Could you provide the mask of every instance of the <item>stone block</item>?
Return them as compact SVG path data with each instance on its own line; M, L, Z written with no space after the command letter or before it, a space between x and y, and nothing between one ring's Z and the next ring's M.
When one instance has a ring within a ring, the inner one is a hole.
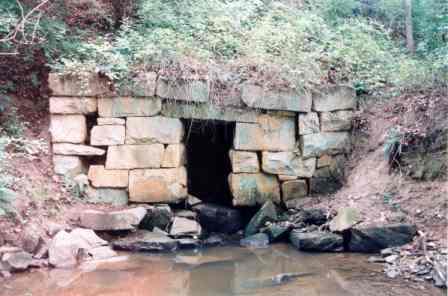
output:
M62 97L51 97L49 100L49 107L50 113L55 114L89 114L97 112L97 98L80 97L82 98Z
M291 181L287 181L281 184L282 192L282 198L284 202L297 198L304 197L308 194L308 186L306 180L295 180Z
M109 146L107 155L106 164L106 169L126 169L149 168L160 168L162 162L164 151L164 146L161 144L152 144L150 145L129 145Z
M104 78L100 78L97 73L86 73L78 77L72 75L53 73L49 74L48 84L53 96L87 96L92 97L104 95L111 93L110 88L108 81Z
M99 126L94 126L91 131L90 144L94 146L102 146L117 145L121 145L125 143L125 127L122 125L101 125Z
M315 112L311 112L309 113L303 114L299 114L298 118L299 134L300 135L304 135L308 134L319 133L320 131L319 117L317 113Z
M262 152L262 167L263 171L272 174L291 175L289 176L304 177L309 178L314 174L316 167L316 158L312 158L304 159L295 152Z
M134 208L121 210L116 211L106 212L95 210L85 210L81 212L79 218L80 222L80 226L97 231L114 231L135 230L138 226L145 216L147 212L144 207L138 207Z
M161 167L164 168L174 168L179 167L185 164L185 158L186 160L185 151L185 146L182 144L171 144L166 147L163 158Z
M280 203L280 188L278 180L275 176L258 173L254 174L243 173L241 174L235 174L231 173L229 177L229 182L233 198L233 206L252 206L264 204L266 201L271 200L276 203Z
M121 188L125 188L128 186L129 172L126 170L106 170L103 165L91 165L89 168L88 177L94 187L102 187Z
M218 120L236 122L257 122L260 112L255 110L250 110L225 106L217 106L210 103L206 104L190 103L183 103L171 101L165 101L162 106L162 115L175 118L188 118L204 120Z
M259 172L259 162L258 157L256 152L238 151L230 150L229 154L231 162L232 168L233 173L255 173Z
M182 123L179 119L162 117L130 117L127 119L126 130L126 144L139 144L152 143L173 144L181 143L184 133L184 128Z
M266 115L260 115L257 123L242 123L238 122L236 123L234 143L234 148L238 150L247 150L258 151L262 150L277 151L282 151L293 150L295 147L295 122L294 118L288 117L274 117Z
M106 151L102 149L89 146L85 145L76 144L64 143L57 143L53 144L53 153L59 155L69 155L90 156L99 156L104 155Z
M98 117L97 120L97 125L125 125L125 119L121 118L107 118L109 117L104 118Z
M167 99L171 99L183 101L198 102L207 102L209 95L209 86L207 81L197 80L181 80L171 81L166 79L160 76L157 82L157 96Z
M298 176L284 175L280 175L282 174L278 175L279 182L280 181L288 181L295 180L299 177Z
M89 185L85 192L86 197L87 196L86 200L90 203L99 204L106 204L122 206L128 204L128 194L127 190L123 189L105 188L94 188Z
M80 157L76 156L54 155L53 154L53 159L54 171L56 174L63 175L69 177L74 177L82 173L86 172L86 168L83 162Z
M349 152L351 149L351 145L350 136L348 132L321 132L323 133L313 134L301 136L302 154L304 158L307 158L319 156L326 154L332 155L336 154Z
M353 111L343 110L341 111L329 112L325 112L321 113L321 129L323 132L342 131L347 131L351 129L352 125Z
M152 116L156 115L160 113L162 104L160 99L152 98L144 98L122 97L117 97L113 98L98 98L98 112L100 117L115 117L138 116Z
M342 155L323 155L318 158L317 163L317 168L330 167L332 168L343 167L347 159L346 159L345 155L341 154Z
M130 94L135 96L144 97L154 97L155 95L157 79L157 73L153 72L141 72L137 74L137 76L133 79L133 83L131 84L131 88L129 91Z
M339 110L354 109L356 108L356 93L354 89L348 86L329 86L324 88L317 92L313 92L313 110L320 112L327 112Z
M308 112L311 110L312 98L310 93L303 91L291 90L269 90L263 87L251 84L247 84L242 87L242 100L248 107L272 110L280 110L300 112Z
M130 171L129 184L130 201L134 202L155 203L161 203L159 202L170 203L177 202L187 197L187 173L185 167L179 167L181 168L161 169L156 169L134 170Z
M52 138L52 142L80 143L82 143L86 140L87 136L87 130L86 119L84 115L51 115L50 131Z

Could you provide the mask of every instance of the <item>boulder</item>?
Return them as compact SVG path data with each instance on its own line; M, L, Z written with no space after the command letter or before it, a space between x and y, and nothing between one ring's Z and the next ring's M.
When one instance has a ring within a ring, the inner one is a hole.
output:
M283 182L281 186L282 192L282 198L283 202L293 199L307 196L308 192L308 185L306 181L307 180L296 180Z
M41 246L45 244L45 234L36 224L30 223L26 226L25 226L22 232L22 242L21 246L23 249L25 251L32 254L35 254Z
M332 155L342 153L348 153L351 149L351 145L350 136L348 132L323 132L316 134L312 134L301 136L302 154L303 158L307 158L319 156L326 154Z
M128 187L129 179L129 170L106 170L103 165L92 165L89 167L88 178L94 187L103 187L120 188L124 188Z
M259 161L256 152L238 151L234 150L230 150L229 155L231 161L232 169L233 173L255 173L259 172Z
M58 232L51 242L48 250L49 258L49 263L53 266L58 268L73 267L78 263L78 255L82 250L87 251L94 248L108 244L107 242L98 237L92 230L84 229L76 229L69 233L63 230Z
M97 125L92 128L91 131L90 144L94 146L102 146L117 145L121 145L125 143L125 127L122 125Z
M169 99L192 102L207 102L209 95L209 85L207 81L197 80L180 80L172 81L167 79L163 77L159 77L157 83L157 87L156 92L158 97Z
M175 251L178 247L178 242L175 240L161 233L156 232L152 232L145 230L138 230L137 232L129 234L125 237L112 242L113 248L117 250L131 251L146 252L169 251Z
M146 214L146 209L142 207L138 207L130 209L122 210L118 211L106 212L94 210L84 210L80 215L80 225L83 227L92 229L98 231L111 231L130 230L134 230L140 223Z
M184 165L185 164L186 156L185 154L186 150L184 145L182 144L171 144L166 147L163 158L161 166L163 168L176 168Z
M326 252L335 252L343 250L343 237L340 235L334 233L318 231L308 232L301 232L297 230L293 230L290 234L290 240L293 245L298 249L303 251Z
M49 109L51 114L89 114L97 112L97 98L91 98L83 97L79 98L61 97L51 97L49 100Z
M93 248L89 250L88 250L87 254L94 260L101 260L110 258L115 256L118 254L109 246L100 246L98 247Z
M260 150L279 151L283 151L294 150L296 142L295 137L295 120L291 117L278 117L266 115L259 115L257 123L245 123L237 122L235 127L234 148L237 150L262 151Z
M61 96L65 97L80 96L94 97L99 96L110 94L110 88L107 79L102 78L96 73L84 73L78 76L76 75L71 75L55 73L49 73L48 84L53 96Z
M172 236L176 237L187 236L200 236L202 233L202 229L200 225L200 224L193 220L187 219L188 218L175 217L172 224L171 229L169 234Z
M161 144L151 144L149 145L129 145L109 146L108 149L106 163L106 169L126 169L149 168L160 168L162 162L164 151L164 146Z
M319 133L320 131L319 115L315 112L308 112L310 113L300 114L298 116L298 121L299 135L306 135L308 134Z
M247 225L243 234L247 237L259 232L260 229L265 226L266 222L274 222L278 220L278 215L276 207L272 202L273 201L266 201L257 213L252 217L250 221Z
M303 209L299 210L296 214L292 215L292 219L291 220L295 224L303 223L309 225L317 225L319 226L325 224L327 221L327 215L325 210L317 208L311 208L309 209Z
M4 264L8 270L13 271L23 271L27 269L32 263L33 259L31 254L27 252L23 251L19 251L17 252L5 253L2 257L2 264Z
M255 248L264 248L268 247L269 243L269 238L267 234L263 233L258 233L244 238L240 240L240 245L244 247Z
M156 115L160 113L162 104L160 99L148 98L119 97L113 98L98 98L98 112L100 117L118 117L141 116L152 116Z
M130 201L136 202L157 203L155 202L168 203L176 203L187 197L187 175L185 167L179 167L181 168L159 169L131 170L130 174L129 181L129 187Z
M139 227L143 229L152 230L152 231L156 228L167 231L170 224L174 216L173 213L168 205L155 205L157 206L152 206L147 209L147 214L141 222Z
M269 223L263 230L264 233L268 234L269 238L271 242L278 241L286 237L289 233L293 226L292 224L286 221L281 221L283 222Z
M313 92L313 103L312 110L320 112L327 112L339 110L352 109L356 109L356 94L355 90L351 87L347 86L336 85L334 86L329 86L322 89L318 92Z
M61 142L70 143L76 143L74 144L84 143L87 138L87 128L86 119L84 115L51 115L50 120L50 131L52 138L53 143Z
M99 156L104 155L106 151L102 149L89 146L85 145L76 144L64 143L56 143L52 145L53 152L54 154L63 155L68 155L89 156Z
M344 111L326 112L321 113L321 130L324 132L342 131L346 131L351 130L352 127L353 111L342 110Z
M274 176L260 173L256 174L251 174L244 173L240 174L230 174L229 179L230 188L232 193L234 206L253 206L262 204L267 201L271 200L277 203L281 202L280 189L278 179Z
M332 232L341 232L347 230L351 228L361 221L361 217L360 214L357 209L348 207L344 207L346 208L342 208L337 211L337 215L334 217L330 223L329 227Z
M179 119L158 116L154 117L128 117L126 127L126 144L146 144L151 143L174 144L181 143L184 133L184 128L182 123Z
M209 232L215 232L231 234L236 232L243 227L243 220L240 211L237 209L209 203L197 204L193 209L198 213L198 215L200 224Z
M87 169L84 163L79 156L53 155L53 160L54 172L59 175L63 175L67 177L73 177L86 172Z
M109 204L114 205L122 206L128 204L128 194L127 190L123 189L101 188L94 188L89 185L85 191L85 194L88 202L93 203Z
M390 224L390 225L354 228L350 230L351 235L348 247L351 252L378 252L383 249L395 246L400 246L411 242L416 234L416 226L411 224Z
M246 84L242 86L242 100L248 107L272 110L282 110L300 112L309 112L311 109L312 101L311 94L305 91L300 91L292 89L286 90L272 90L253 84Z
M126 120L122 118L104 118L98 117L97 120L97 125L125 125Z
M309 178L314 174L316 167L316 158L312 158L304 159L294 152L267 152L263 151L262 156L262 167L263 171L272 174L278 174Z

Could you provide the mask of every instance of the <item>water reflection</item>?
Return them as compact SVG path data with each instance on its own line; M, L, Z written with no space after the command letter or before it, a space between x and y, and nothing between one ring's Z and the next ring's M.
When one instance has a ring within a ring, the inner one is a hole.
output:
M174 296L187 295L191 296L212 295L255 295L259 296L268 295L326 296L353 295L438 295L438 291L415 291L410 287L397 287L393 282L381 281L380 265L366 264L366 256L341 254L302 254L287 245L279 244L266 249L252 250L236 247L215 248L199 251L184 252L174 255L145 255L141 254L131 255L123 260L99 264L90 263L74 270L40 270L19 276L8 282L4 282L1 295L66 296L96 296L100 295L115 296ZM273 276L285 273L307 273L303 276L300 276L280 285L272 281ZM391 292L391 284L397 293Z

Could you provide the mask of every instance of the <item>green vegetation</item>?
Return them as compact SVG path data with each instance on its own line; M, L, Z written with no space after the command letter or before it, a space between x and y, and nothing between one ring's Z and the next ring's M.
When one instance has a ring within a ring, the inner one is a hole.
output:
M54 6L65 13L40 17L36 26L36 14L32 14L15 39L0 43L0 48L4 51L20 48L20 44L30 42L43 49L50 64L54 69L78 74L85 70L101 72L114 81L126 84L126 79L139 71L153 69L181 77L206 77L226 82L252 80L274 87L299 87L328 83L347 83L352 85L361 93L374 94L386 88L400 90L446 86L448 67L448 6L445 0L413 0L412 23L416 47L415 54L407 52L404 36L406 16L401 0L374 0L370 1L348 0L339 1L333 0L297 1L253 0L177 0L173 1L152 0L122 1L122 10L128 11L128 15L121 15L119 19L113 20L114 14L94 1L89 10L83 14L84 19L90 17L95 26L82 26L82 20L74 22L80 29L68 29L66 17L69 13L62 1L55 1ZM10 36L20 18L20 10L15 2L2 0L0 7L0 36Z

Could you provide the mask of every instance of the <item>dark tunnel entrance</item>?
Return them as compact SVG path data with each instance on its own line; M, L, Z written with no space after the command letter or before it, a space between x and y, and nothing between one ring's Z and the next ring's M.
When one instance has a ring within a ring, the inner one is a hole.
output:
M235 123L231 122L203 120L196 120L192 119L184 121L186 130L187 168L188 174L188 183L189 193L197 197L205 202L228 206L232 206L232 197L228 182L228 177L231 172L231 164L229 156L229 151L232 147L235 127Z

